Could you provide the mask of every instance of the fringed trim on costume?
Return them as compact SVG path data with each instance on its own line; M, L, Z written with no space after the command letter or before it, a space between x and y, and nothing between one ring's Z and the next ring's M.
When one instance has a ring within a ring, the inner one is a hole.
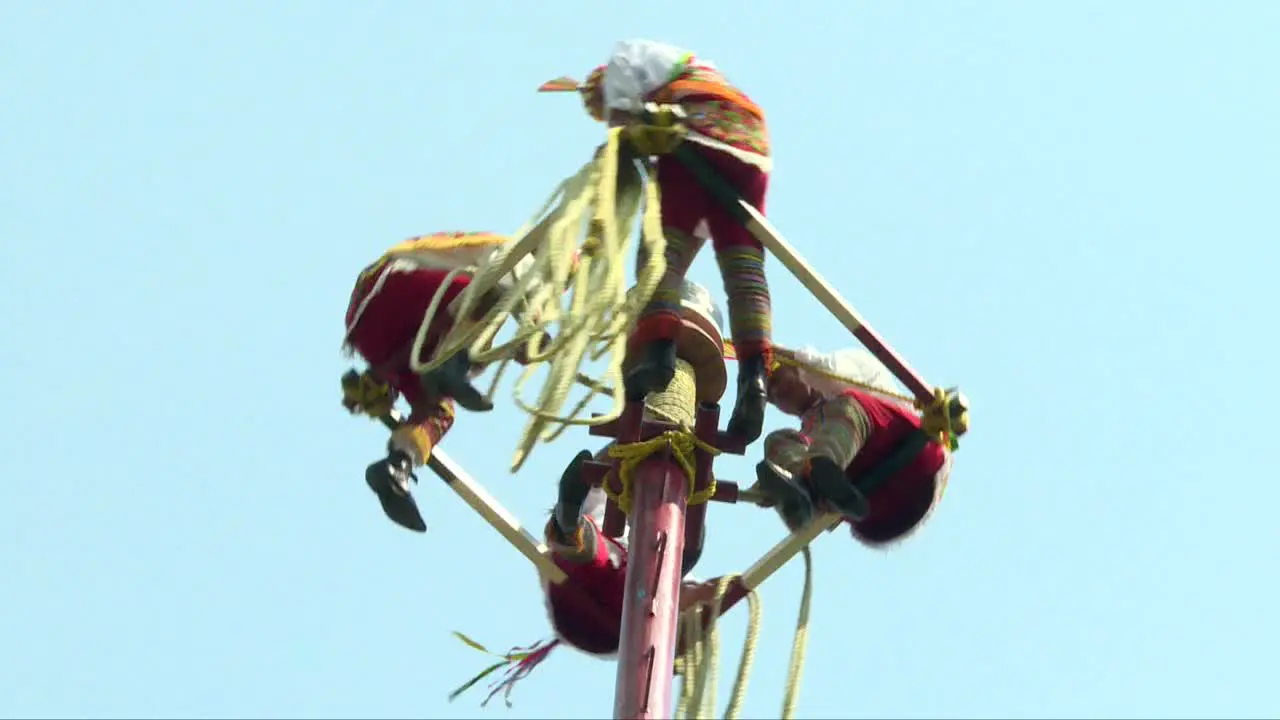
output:
M351 341L351 336L368 306L384 285L387 277L394 269L389 256L385 255L364 270L358 278L356 288L349 303L348 312L350 316L343 339L342 350L343 354L348 357L353 357L356 352ZM350 310L354 306L354 311Z
M453 634L469 646L484 653L501 659L500 661L491 665L476 676L452 692L449 696L450 702L491 674L505 668L503 675L489 685L489 693L481 704L483 707L501 692L508 708L512 707L511 697L515 684L529 675L562 642L558 639L545 640L528 647L514 647L504 655L491 652L487 648L461 633L455 631Z
M464 267L474 260L473 253L455 254L460 250L474 250L502 246L510 239L506 236L482 231L452 231L412 237L392 247L359 274L349 307L355 306L343 340L342 353L347 357L355 356L350 341L351 335L368 306L382 288L389 274L398 271L408 272L423 267L432 267L448 270Z
M413 237L392 247L386 254L391 255L409 254L429 250L446 250L467 247L482 247L503 245L509 239L505 236L488 232L474 232L454 231Z
M766 119L764 111L744 93L727 80L723 74L711 63L700 63L694 56L689 55L682 64L675 67L669 82L654 93L651 99L656 102L667 104L683 104L692 100L701 101L711 100L726 103L762 122Z

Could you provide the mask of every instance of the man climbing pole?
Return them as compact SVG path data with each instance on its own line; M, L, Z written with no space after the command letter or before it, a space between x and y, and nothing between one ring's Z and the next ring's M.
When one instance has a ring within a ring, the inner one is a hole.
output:
M967 430L967 409L961 396L951 393L943 406L919 414L907 399L894 394L888 370L863 350L847 350L825 355L806 350L795 353L772 373L768 387L770 402L781 410L802 419L801 431L778 430L765 438L765 459L756 467L760 488L777 499L777 508L784 521L793 530L805 524L819 507L844 514L857 541L876 548L904 539L924 522L941 496L951 468L951 451L955 438Z
M473 266L508 242L508 237L493 234L449 232L416 237L395 246L358 275L346 313L345 349L362 357L370 366L364 373L349 372L343 377L344 405L350 412L380 417L390 412L398 396L404 396L413 410L408 420L391 433L388 456L368 466L365 477L387 516L399 525L421 533L427 528L409 488L415 467L424 465L454 422L454 403L477 413L492 410L492 404L470 382L477 369L462 349L437 368L420 376L411 369L410 357L417 334L436 293L444 293L428 326L419 361L426 362L457 321L450 306L470 283L472 274L464 270L449 278L452 271Z
M681 283L709 231L726 292L732 339L739 358L737 397L727 430L750 443L761 435L766 404L766 381L772 364L771 301L764 268L764 250L748 229L725 210L679 159L669 154L660 156L656 164L666 245L666 272L639 322L631 343L643 348L642 357L626 378L627 395L633 401L667 385L674 373ZM649 40L620 41L607 63L594 69L582 84L566 77L543 84L540 91L578 91L591 117L614 126L644 123L644 104L678 105L683 111L688 141L696 145L698 156L760 212L764 212L771 152L763 110L727 80L712 63L684 50Z
M509 694L513 686L544 660L555 647L564 644L593 656L610 657L619 651L628 552L625 539L608 538L601 529L607 498L602 488L590 486L583 477L583 464L593 457L588 449L577 454L565 469L558 484L557 502L545 527L545 535L553 560L569 576L564 583L553 584L543 580L544 598L555 638L526 648L519 648L503 656L506 662L496 664L454 692L451 699L468 689L490 672L505 667L505 674L491 686L487 701L500 693ZM717 579L702 583L686 578L680 597L681 610L714 601ZM695 559L686 557L684 571L689 572ZM602 460L607 457L603 451L596 456Z

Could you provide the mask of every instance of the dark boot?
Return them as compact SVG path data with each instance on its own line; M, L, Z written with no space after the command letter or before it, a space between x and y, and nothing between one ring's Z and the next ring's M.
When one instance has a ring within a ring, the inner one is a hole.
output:
M772 497L776 503L775 508L788 528L794 532L812 520L814 515L814 504L809 494L801 485L775 465L768 461L762 461L756 465L757 485L761 490Z
M627 400L631 402L641 402L648 394L665 389L674 376L677 357L675 339L660 339L649 342L644 346L642 359L628 372L624 382Z
M767 372L764 356L758 356L740 358L737 382L737 394L734 408L727 429L728 433L750 444L761 436L767 399L766 382Z
M473 386L468 376L473 366L469 359L468 352L464 349L455 354L439 367L423 375L421 381L425 390L437 396L453 398L462 408L475 412L486 412L493 409L493 404L477 389Z
M387 517L399 525L415 532L425 532L427 528L410 490L410 480L416 483L417 479L412 472L412 462L408 455L399 451L393 451L388 457L372 464L366 469L366 481L372 491L376 494Z
M835 511L853 520L865 519L869 513L869 504L867 498L847 477L843 469L830 459L823 457L814 457L810 462L809 482L815 499L827 503Z
M568 539L576 533L581 523L582 508L591 489L590 485L583 480L582 465L594 456L589 450L580 451L563 472L558 487L557 502L553 515L553 526L562 539Z
M577 454L563 472L558 487L556 505L547 524L546 533L548 542L557 556L574 563L589 563L595 556L599 539L592 524L583 520L582 512L584 503L591 489L590 485L583 480L582 464L592 458L592 452L584 450Z

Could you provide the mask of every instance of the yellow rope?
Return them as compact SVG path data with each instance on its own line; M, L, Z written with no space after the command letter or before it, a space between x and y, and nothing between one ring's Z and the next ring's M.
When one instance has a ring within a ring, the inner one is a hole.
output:
M958 447L957 438L968 431L968 412L966 407L957 415L953 416L952 409L956 396L941 387L934 388L933 397L925 401L886 390L855 379L833 373L825 369L799 360L780 347L775 354L775 364L789 366L885 397L909 404L921 413L921 430L953 450Z
M636 468L651 456L669 449L674 459L689 480L689 494L688 505L706 504L715 494L716 484L714 476L706 489L696 492L694 486L696 476L696 450L701 449L714 456L719 454L718 450L696 437L692 431L686 428L667 431L656 437L635 443L615 444L608 449L609 456L621 460L617 475L621 486L620 494L612 491L607 477L603 486L607 495L614 500L624 513L630 514L633 497L632 485Z
M813 586L812 579L812 558L810 550L807 546L802 552L805 568L804 582L800 607L797 619L795 635L788 665L788 672L781 716L782 720L790 720L795 717L795 710L798 700L807 646L807 632L810 613Z
M442 304L444 285L424 315L411 357L412 370L425 374L464 349L476 363L501 362L487 394L492 399L503 372L520 348L528 347L529 361L514 388L515 403L530 416L517 447L511 470L519 469L536 443L552 440L572 425L598 425L617 419L625 403L621 366L628 332L655 291L665 269L665 240L662 234L658 184L630 167L620 166L623 130L615 127L597 156L557 188L535 218L544 217L535 239L527 229L473 267L474 279L454 303L456 322L427 362L419 362L429 327ZM592 390L566 412L563 408L584 361L606 359L606 368L599 379L587 378ZM638 270L637 282L628 289L625 264L630 255L630 230L638 216L642 218L640 240L650 261ZM514 281L479 321L468 320L501 279L514 275ZM545 364L547 372L537 401L531 404L522 400L523 388ZM612 409L593 417L584 410L605 387L612 387ZM509 341L495 346L494 339L508 318L516 318L517 330ZM553 327L555 339L545 341Z
M720 577L709 612L709 623L703 628L701 607L694 607L684 612L681 619L681 628L686 650L676 661L676 669L682 678L675 716L679 720L704 720L715 717L716 693L718 688L719 652L718 620L724 597L731 582L736 576ZM752 591L747 594L749 616L747 631L726 718L737 718L744 700L750 673L753 666L762 615L761 602L757 593Z
M669 451L688 481L688 505L705 504L714 495L716 486L712 477L706 490L695 491L697 450L701 449L714 457L720 453L717 449L697 438L691 428L695 419L696 397L696 373L692 365L682 358L677 358L673 375L666 387L650 394L645 400L645 412L678 427L652 438L636 442L610 445L608 455L620 461L617 470L621 492L614 492L610 476L605 478L603 486L606 493L625 514L630 514L633 501L633 485L635 470L641 463L655 454Z
M719 651L718 621L724 596L735 575L720 578L710 610L708 625L703 629L700 608L692 608L682 613L681 624L685 652L676 661L676 669L681 678L675 716L678 720L708 720L715 717ZM809 548L802 550L805 562L804 583L795 636L789 660L781 716L782 720L793 720L795 714L807 645L807 631L812 595L812 560ZM747 632L731 696L724 715L725 720L737 720L741 714L758 641L762 612L760 598L752 589L747 595L749 613Z
M962 400L958 400L956 395L936 386L933 398L927 403L916 402L916 407L921 410L921 430L928 435L936 437L951 450L958 449L958 437L966 433L969 425L968 409ZM959 412L953 415L953 409L958 404Z

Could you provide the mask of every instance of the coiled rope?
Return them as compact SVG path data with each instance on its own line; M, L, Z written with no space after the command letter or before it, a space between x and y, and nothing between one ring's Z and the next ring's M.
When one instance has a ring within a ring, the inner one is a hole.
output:
M634 162L622 167L622 129L614 128L596 157L558 187L534 219L554 210L539 224L530 223L516 235L521 239L501 247L473 267L452 271L424 315L412 348L411 367L417 373L429 372L463 349L475 363L500 362L487 395L491 400L505 369L521 347L527 347L528 362L513 391L516 404L530 416L513 457L512 472L519 470L535 443L552 440L571 425L601 425L620 416L625 402L621 368L628 332L655 291L665 269L665 240L662 236L658 184L650 178L647 165L638 172ZM455 302L454 327L441 339L429 361L420 362L421 352L449 282L464 270L474 272L473 280ZM562 409L584 362L608 359L602 377L588 380L592 390L566 413ZM638 269L636 285L627 288L625 263L630 254L630 229L641 216L640 242L649 261ZM478 321L467 321L499 282L510 275L513 279L500 298ZM522 400L523 388L544 363L549 367L536 403ZM597 417L583 417L586 406L607 387L612 391L612 408ZM516 318L517 330L509 341L495 345L494 339L507 319ZM547 330L554 325L558 331L549 343Z
M681 618L681 631L684 641L684 653L676 660L676 668L681 677L675 717L680 720L710 720L715 717L719 664L719 640L718 621L724 596L734 576L720 578L710 609L707 627L702 626L702 608L696 607L685 611ZM781 714L782 720L791 720L795 717L807 645L807 633L812 597L812 558L809 548L802 550L805 566L802 596L788 668ZM762 615L761 602L754 588L747 593L748 609L748 625L738 669L724 716L725 720L736 720L741 716L750 674L754 662Z

